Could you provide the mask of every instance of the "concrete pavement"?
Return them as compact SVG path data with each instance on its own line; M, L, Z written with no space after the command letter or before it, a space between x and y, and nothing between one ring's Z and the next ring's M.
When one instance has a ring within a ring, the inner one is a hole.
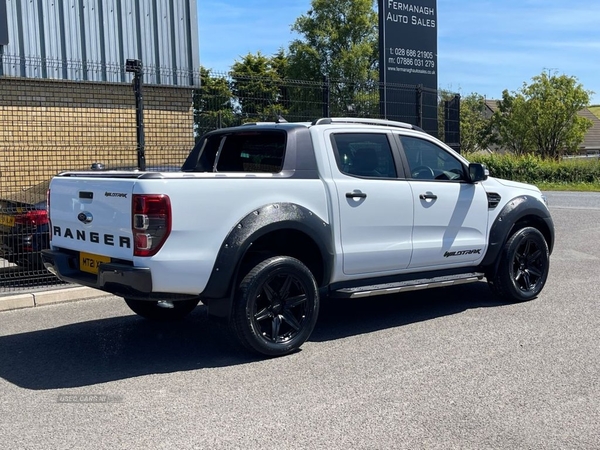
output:
M28 308L51 304L82 300L102 297L110 295L106 292L86 287L76 286L69 286L64 288L54 289L40 288L36 291L3 296L0 297L0 311L5 311L17 309Z

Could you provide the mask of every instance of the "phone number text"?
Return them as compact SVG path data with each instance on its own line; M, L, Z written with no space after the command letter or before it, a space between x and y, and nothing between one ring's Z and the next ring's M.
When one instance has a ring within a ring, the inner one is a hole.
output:
M426 51L407 48L395 47L389 48L388 65L397 65L413 67L435 68L434 53L431 51Z

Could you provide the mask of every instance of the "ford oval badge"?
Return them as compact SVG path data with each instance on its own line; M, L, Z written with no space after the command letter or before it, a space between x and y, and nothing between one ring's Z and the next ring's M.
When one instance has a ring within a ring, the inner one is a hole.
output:
M93 217L91 213L87 212L84 211L84 212L79 213L77 217L79 221L85 224L88 224L92 222L93 221Z

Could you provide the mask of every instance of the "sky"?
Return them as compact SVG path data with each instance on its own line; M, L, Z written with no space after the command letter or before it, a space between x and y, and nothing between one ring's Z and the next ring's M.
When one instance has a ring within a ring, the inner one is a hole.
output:
M459 93L463 96L476 93L491 99L500 99L504 89L514 92L544 71L576 77L586 90L595 92L591 97L591 104L600 104L600 0L437 0L438 64L438 88ZM271 56L281 48L287 49L292 40L301 37L291 31L291 27L297 18L311 10L311 0L198 0L198 15L200 58L201 65L216 72L227 72L233 63L249 53ZM408 3L419 4L413 0Z

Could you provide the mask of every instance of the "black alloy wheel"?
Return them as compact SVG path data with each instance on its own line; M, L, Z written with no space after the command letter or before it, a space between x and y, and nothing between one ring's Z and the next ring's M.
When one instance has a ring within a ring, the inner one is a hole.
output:
M523 239L518 244L513 257L511 272L511 277L516 287L525 293L537 290L539 285L543 278L546 263L544 255L545 249L543 250L535 240L531 239Z
M285 256L277 256L266 259L254 266L244 277L239 286L234 306L232 323L237 336L243 345L252 350L268 356L281 356L295 351L308 339L314 328L318 314L319 304L319 296L315 280L309 269L297 259Z
M502 298L509 301L524 301L536 297L542 290L546 282L549 271L549 253L547 243L538 229L527 227L519 230L509 238L501 254L501 259L496 275L489 281L493 291Z

